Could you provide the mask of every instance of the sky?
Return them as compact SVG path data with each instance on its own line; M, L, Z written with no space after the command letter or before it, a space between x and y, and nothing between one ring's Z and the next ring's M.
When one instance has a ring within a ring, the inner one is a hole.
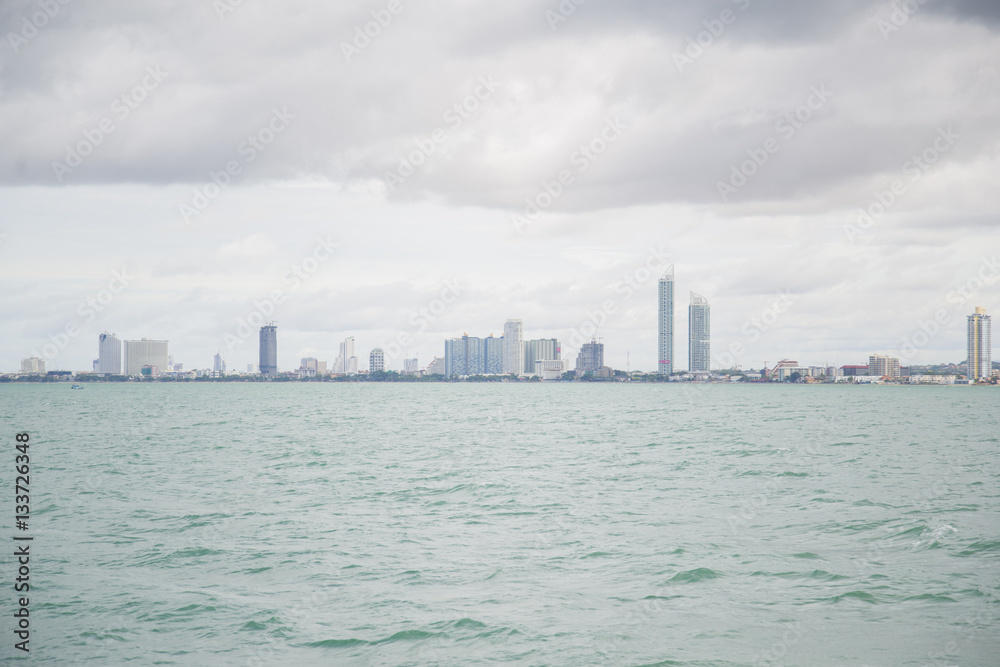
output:
M506 319L523 319L526 338L558 338L568 359L593 336L605 343L605 361L616 368L653 371L657 364L657 281L671 264L676 274L674 368L687 369L687 307L691 291L711 301L712 368L756 368L790 358L806 365L865 364L870 353L899 355L904 365L964 361L966 317L978 306L1000 314L1000 4L993 0L807 3L775 0L418 2L407 0L351 2L4 0L0 13L0 372L17 371L24 357L43 356L49 369L90 370L103 330L125 339L162 338L185 369L210 368L216 351L236 370L257 361L257 326L277 322L279 370L292 370L308 355L333 363L340 341L353 335L362 369L373 347L386 349L388 368L401 369L403 357L417 357L421 367L443 354L446 337L501 335Z

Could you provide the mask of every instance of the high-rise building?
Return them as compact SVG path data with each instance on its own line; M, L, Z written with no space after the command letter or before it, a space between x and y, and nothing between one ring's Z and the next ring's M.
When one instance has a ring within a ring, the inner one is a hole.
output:
M334 368L333 372L337 374L344 374L353 375L357 373L358 367L358 360L355 354L355 341L354 337L349 337L340 344L340 353L334 364Z
M688 371L698 373L706 373L710 371L710 303L702 296L691 291L689 310L689 356Z
M259 362L258 367L261 375L272 377L278 375L277 358L277 348L276 323L266 323L260 330L259 345Z
M105 374L122 374L122 346L121 342L115 335L108 332L105 332L99 335L99 352L97 372Z
M504 356L503 373L521 375L524 371L524 364L523 357L524 353L523 336L523 321L519 319L510 319L505 324L503 337L504 341Z
M220 351L215 354L214 357L213 371L218 374L225 375L226 371L226 365L223 359Z
M33 357L21 360L21 374L40 375L44 375L46 372L45 360L37 357Z
M404 359L403 366L404 364L403 373L405 375L419 375L419 363L417 358L410 358L408 359Z
M899 358L873 354L869 356L868 371L868 375L881 377L885 377L891 379L899 379L901 375Z
M578 355L576 365L576 371L577 375L581 375L587 372L597 371L604 366L604 347L603 343L597 343L595 339L591 341L593 342L584 344L581 348Z
M670 375L674 372L673 362L674 358L674 265L670 265L659 281L658 304L658 373Z
M484 372L488 375L500 375L504 374L505 347L505 337L495 338L492 334L483 340L484 344Z
M137 341L123 341L124 371L125 375L137 377L143 375L143 367L150 367L148 374L154 376L169 369L168 341L160 340L141 339Z
M385 356L383 350L379 348L374 348L370 354L370 362L369 369L371 373L382 372L385 370Z
M445 359L435 357L426 368L425 373L427 375L445 375Z
M469 337L466 333L462 338L458 338L445 341L445 377L481 375L485 373L484 360L484 349L483 338Z
M556 339L538 339L524 342L524 374L531 376L536 374L536 361L555 361L560 360L561 350L559 343Z
M991 318L983 307L977 307L974 314L968 316L968 328L967 343L968 355L967 359L968 367L968 375L971 381L987 380L991 377L992 367Z

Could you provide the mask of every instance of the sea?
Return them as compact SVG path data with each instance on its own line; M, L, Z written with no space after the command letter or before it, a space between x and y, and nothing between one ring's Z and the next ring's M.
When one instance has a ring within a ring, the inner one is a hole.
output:
M1000 389L971 386L724 385L611 383L170 383L86 384L81 392L62 384L0 384L2 519L0 663L49 665L642 666L726 667L747 665L1000 666ZM30 434L30 516L24 529L15 528L15 433ZM14 592L15 540L30 535L30 593ZM22 595L30 600L30 652L18 649L14 614Z

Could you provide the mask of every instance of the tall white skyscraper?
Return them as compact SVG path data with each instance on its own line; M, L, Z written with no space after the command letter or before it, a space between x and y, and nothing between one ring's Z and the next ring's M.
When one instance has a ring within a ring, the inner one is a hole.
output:
M226 365L220 350L214 357L214 361L213 370L225 376L226 370Z
M688 368L690 372L702 372L706 373L710 371L710 303L702 296L691 291L689 310L689 361Z
M670 265L659 281L658 308L658 374L673 374L674 368L674 265Z
M523 321L519 319L509 319L504 326L504 353L503 374L524 375L524 354Z
M334 368L333 372L337 374L356 374L358 369L358 360L355 354L355 341L354 337L349 337L340 344L340 353L334 364Z
M105 332L99 335L99 352L97 372L105 374L122 374L122 346L121 342L115 335L108 332Z
M983 307L977 307L974 314L968 316L968 337L967 341L968 353L968 374L970 379L974 381L990 379L992 372L991 318Z
M124 373L129 376L140 376L144 366L150 366L156 369L156 373L168 370L169 365L168 354L168 341L160 340L141 339L137 341L124 341Z

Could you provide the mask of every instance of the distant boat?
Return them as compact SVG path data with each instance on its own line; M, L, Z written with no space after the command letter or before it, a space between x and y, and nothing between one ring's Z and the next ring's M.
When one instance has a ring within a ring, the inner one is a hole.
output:
M71 387L71 389L78 390L82 390L83 388L81 385L77 384L73 384Z

